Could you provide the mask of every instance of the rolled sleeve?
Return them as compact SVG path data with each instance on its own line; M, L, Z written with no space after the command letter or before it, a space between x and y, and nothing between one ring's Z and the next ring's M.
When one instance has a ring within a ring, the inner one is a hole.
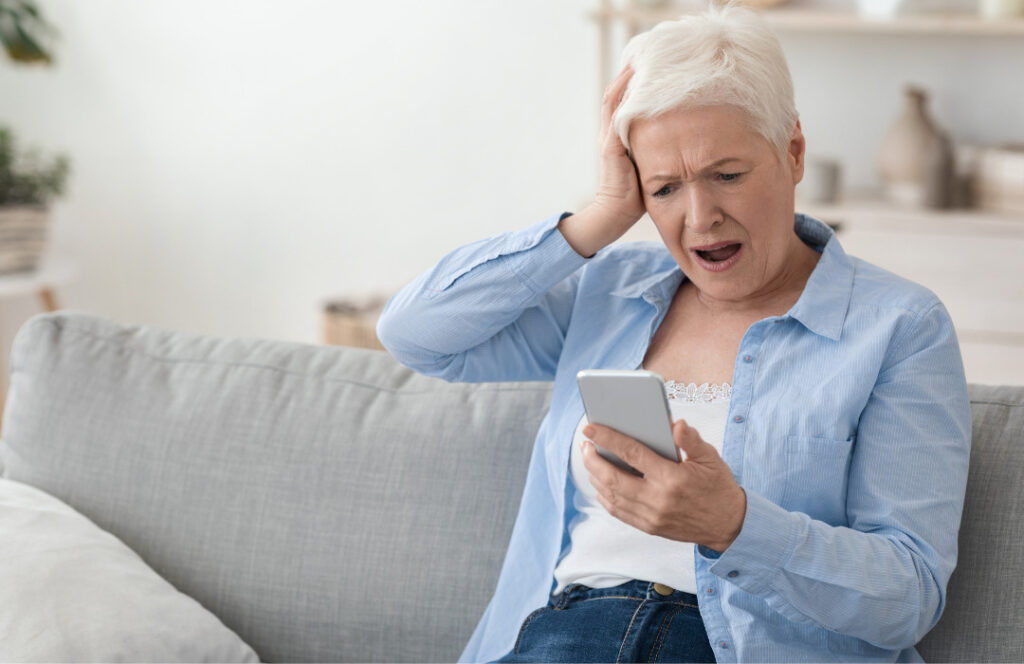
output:
M451 381L552 380L575 299L578 270L590 260L576 253L557 229L559 221L569 213L559 214L520 231L509 232L458 248L389 299L376 328L381 343L402 363L423 373Z

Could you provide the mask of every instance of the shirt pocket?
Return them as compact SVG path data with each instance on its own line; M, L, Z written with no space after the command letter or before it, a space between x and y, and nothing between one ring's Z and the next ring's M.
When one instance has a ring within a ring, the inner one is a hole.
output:
M840 440L817 437L791 436L784 438L784 470L782 498L780 504L785 509L804 513L812 518L823 521L831 525L846 525L846 498L853 439Z

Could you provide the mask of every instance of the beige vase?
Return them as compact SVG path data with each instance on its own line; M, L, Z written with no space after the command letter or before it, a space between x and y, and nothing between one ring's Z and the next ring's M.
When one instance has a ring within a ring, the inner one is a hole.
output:
M46 247L50 217L48 207L33 205L0 206L0 275L30 272L35 270Z
M894 203L908 207L931 208L945 208L950 206L952 200L953 178L953 153L951 143L947 135L937 127L927 112L927 93L920 88L908 87L906 91L905 105L901 115L889 129L883 141L879 158L879 166L886 198Z

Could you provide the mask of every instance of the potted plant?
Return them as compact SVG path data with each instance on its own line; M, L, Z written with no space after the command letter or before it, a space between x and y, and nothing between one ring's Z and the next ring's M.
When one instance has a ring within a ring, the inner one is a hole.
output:
M46 158L34 149L19 153L12 131L5 127L0 127L0 275L35 270L46 244L49 222L49 203L63 192L69 170L69 160L63 155Z
M18 152L13 131L0 125L0 275L34 270L44 250L49 223L48 204L62 193L69 170L68 159L62 156L46 159L36 151ZM11 60L17 63L49 65L54 61L47 43L57 32L45 19L34 0L0 0L0 43Z
M52 57L46 43L57 31L47 23L33 0L0 0L0 42L11 59L16 62L50 64Z

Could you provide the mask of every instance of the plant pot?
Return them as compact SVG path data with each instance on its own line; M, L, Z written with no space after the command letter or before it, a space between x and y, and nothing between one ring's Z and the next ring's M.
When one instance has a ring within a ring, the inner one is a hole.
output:
M33 272L38 266L45 249L49 231L49 210L46 206L28 205L0 206L0 275Z

